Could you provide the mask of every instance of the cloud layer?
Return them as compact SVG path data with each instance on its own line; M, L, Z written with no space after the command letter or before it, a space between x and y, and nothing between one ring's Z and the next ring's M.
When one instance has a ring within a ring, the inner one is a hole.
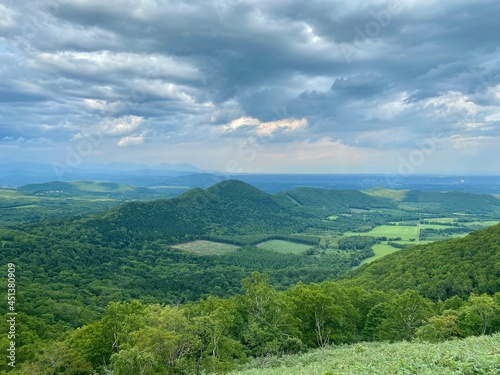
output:
M411 164L417 173L500 172L496 147L500 140L500 56L498 43L500 3L490 0L441 2L436 0L414 1L388 0L358 1L229 0L183 1L152 0L103 2L95 0L10 0L0 5L0 155L3 161L28 160L64 162L69 148L75 149L87 138L100 139L84 157L84 161L105 163L120 160L152 163L171 162L190 162L205 168L249 172L396 172L411 155L424 155L424 162Z

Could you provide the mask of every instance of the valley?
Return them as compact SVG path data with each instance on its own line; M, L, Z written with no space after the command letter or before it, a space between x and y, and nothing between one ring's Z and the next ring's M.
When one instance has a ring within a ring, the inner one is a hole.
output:
M195 188L172 198L146 188L88 182L43 184L3 190L0 241L2 264L14 263L19 271L19 323L26 334L18 341L20 368L11 374L32 374L36 365L50 367L44 355L62 353L54 373L69 374L105 373L111 362L114 374L125 374L124 363L141 363L137 353L150 353L152 366L148 373L178 373L225 372L252 358L298 353L312 348L368 341L411 339L415 337L435 337L418 328L439 329L429 323L446 317L445 310L455 310L456 319L442 337L464 337L477 334L481 330L471 315L479 302L498 310L498 236L500 216L500 200L490 195L454 192L395 191L386 189L362 191L304 187L271 194L237 180L225 180L205 189ZM399 326L391 306L405 306L418 302L422 318L409 330ZM153 347L169 336L172 344L157 358ZM497 332L500 322L489 319L485 332ZM120 350L109 344L113 337L119 337ZM149 317L137 326L137 316ZM183 344L196 349L180 351Z
M113 0L13 1L0 1L0 302L0 375L500 375L500 70L499 27L500 1L413 1Z

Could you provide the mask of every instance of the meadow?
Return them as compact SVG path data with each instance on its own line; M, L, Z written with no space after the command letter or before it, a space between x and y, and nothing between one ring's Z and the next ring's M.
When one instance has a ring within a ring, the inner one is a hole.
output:
M266 241L259 244L256 246L272 251L285 254L297 254L304 253L312 247L309 245L295 243L287 241L279 240L269 240L271 241Z
M454 228L454 226L450 225L432 224L421 224L420 227L422 229L434 229L439 231L440 230L452 228Z
M476 221L465 223L463 223L467 226L481 226L486 227L495 225L499 223L499 221L497 220L486 220L484 221Z
M221 255L231 253L240 247L238 246L217 242L202 240L194 241L176 245L172 247L190 252L199 255Z
M343 236L358 236L356 235L379 237L383 237L392 238L401 237L401 240L409 242L410 238L416 239L418 235L418 230L417 226L386 225L378 226L367 232L345 232Z
M384 256L400 250L400 249L394 247L388 244L384 243L380 244L376 244L372 246L372 248L375 254L375 256L368 258L364 260L360 263L360 266L364 264L372 262Z
M463 340L455 340L434 344L418 341L393 343L363 343L334 347L327 349L317 349L301 355L291 355L280 358L266 358L254 361L245 365L240 370L229 373L232 375L377 375L400 374L431 375L472 374L500 374L500 333L490 336L469 337Z
M457 221L457 218L455 217L438 217L434 218L426 218L426 220L432 223L453 223Z

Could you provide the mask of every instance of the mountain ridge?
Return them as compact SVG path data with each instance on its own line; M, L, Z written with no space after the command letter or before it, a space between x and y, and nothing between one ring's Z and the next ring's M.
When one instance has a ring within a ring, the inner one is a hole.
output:
M105 237L114 236L120 231L122 236L130 237L171 239L175 242L187 236L214 235L232 235L254 233L283 233L291 231L299 224L287 207L281 205L275 197L241 181L233 180L225 180L206 189L194 188L176 198L155 200L150 202L131 202L113 209L101 216L87 219L87 225L97 229Z

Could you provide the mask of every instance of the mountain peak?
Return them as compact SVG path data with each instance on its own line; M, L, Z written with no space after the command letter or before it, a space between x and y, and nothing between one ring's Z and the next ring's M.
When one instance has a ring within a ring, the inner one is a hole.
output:
M273 196L249 184L239 180L234 180L230 179L219 182L206 189L207 193L213 194L219 197L229 199L238 199L242 198L254 200L261 200L264 202L272 202L276 204Z
M223 189L248 189L258 191L262 191L257 188L247 183L240 180L232 179L228 179L219 182L215 184L208 188L208 190L215 191Z

